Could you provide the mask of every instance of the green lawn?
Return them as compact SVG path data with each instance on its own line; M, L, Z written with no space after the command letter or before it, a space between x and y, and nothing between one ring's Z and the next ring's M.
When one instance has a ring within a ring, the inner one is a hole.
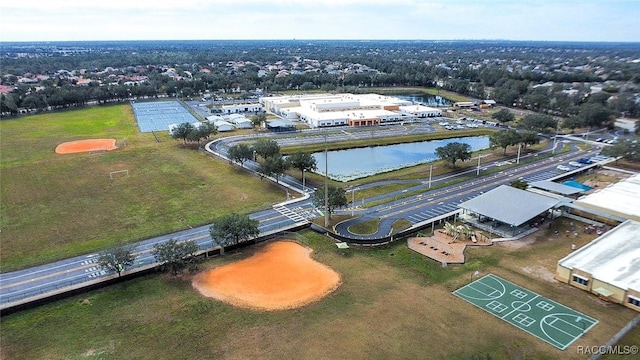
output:
M0 122L0 144L2 183L0 196L0 214L2 218L2 249L0 257L3 272L103 249L121 241L130 242L207 223L215 217L232 211L248 213L286 199L286 195L269 183L250 176L225 162L215 160L162 134L157 134L162 142L157 143L152 135L139 133L129 105L118 105L24 117ZM88 138L116 138L118 146L127 145L114 151L98 154L57 154L53 151L59 143ZM129 169L129 176L110 179L110 171Z
M164 274L155 274L3 317L1 359L189 359L200 358L231 359L444 359L469 359L473 356L489 356L493 359L585 359L576 350L577 345L602 345L621 327L637 314L633 311L616 305L600 303L594 296L566 285L548 281L540 274L554 270L554 260L570 252L570 243L575 242L580 246L590 239L549 238L544 234L534 243L514 248L499 245L468 249L466 264L444 266L408 249L404 240L376 248L351 248L346 251L336 249L333 241L315 232L305 231L296 237L313 249L312 257L341 273L343 282L337 290L320 301L301 308L286 311L264 312L238 308L200 296L190 285L190 275L174 278ZM452 291L468 283L471 275L476 269L483 274L491 272L511 281L525 284L533 291L601 320L599 324L566 350L561 351L453 296ZM256 248L248 248L200 265L202 270L250 256ZM561 229L569 224L558 222L553 225Z

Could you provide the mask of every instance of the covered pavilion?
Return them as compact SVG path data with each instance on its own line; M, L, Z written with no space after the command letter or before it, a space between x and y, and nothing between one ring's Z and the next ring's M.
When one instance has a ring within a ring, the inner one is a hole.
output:
M562 203L563 199L554 198L504 185L496 188L458 205L466 216L460 216L464 221L469 222L479 228L504 237L513 237L520 234L527 233L541 225L550 215L550 210Z

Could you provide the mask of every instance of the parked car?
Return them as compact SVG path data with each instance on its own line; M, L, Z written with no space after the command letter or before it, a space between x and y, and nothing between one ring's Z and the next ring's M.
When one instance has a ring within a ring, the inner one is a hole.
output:
M579 162L573 161L569 162L570 167L571 166L576 167L578 168L583 166L583 164Z
M572 169L567 166L563 165L559 165L558 164L557 169L563 171L567 172L565 171L569 171Z
M580 158L582 159L578 159L577 161L582 164L591 164L592 162L592 160L588 158Z

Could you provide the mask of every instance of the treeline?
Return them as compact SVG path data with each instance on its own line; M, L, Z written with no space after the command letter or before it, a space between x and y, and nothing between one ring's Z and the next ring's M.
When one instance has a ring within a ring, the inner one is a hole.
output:
M72 54L61 53L63 46L39 49L38 56L13 58L11 54L24 49L10 46L2 59L2 85L15 87L14 91L2 96L0 104L3 115L16 115L21 108L38 111L122 101L132 98L151 98L168 96L193 97L206 93L241 91L241 96L249 97L253 88L267 91L308 90L364 92L371 87L437 87L479 99L492 98L501 104L566 117L577 115L592 92L590 86L608 79L616 85L605 86L603 93L608 94L607 108L614 112L640 117L640 108L634 94L638 92L640 81L640 63L619 60L637 55L637 44L540 43L516 42L443 42L379 41L375 42L331 41L302 42L298 41L195 41L191 42L122 42L74 44L74 48L91 46L88 50ZM18 77L25 74L42 74L50 77L36 85L19 84ZM144 74L149 80L127 86L112 78ZM78 86L59 70L96 81L86 86ZM284 66L288 71L286 77L275 70L258 73L274 63ZM174 70L180 80L167 76L168 69ZM228 66L227 62L242 63L242 66Z

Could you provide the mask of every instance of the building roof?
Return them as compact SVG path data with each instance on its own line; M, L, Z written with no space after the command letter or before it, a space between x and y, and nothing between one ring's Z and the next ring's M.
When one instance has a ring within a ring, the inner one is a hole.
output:
M280 128L296 127L296 123L295 123L291 121L283 120L268 120L270 121L266 121L268 127L273 128L282 127Z
M632 219L636 221L640 221L640 185L640 173L631 177L581 198L576 201L576 203L587 208L598 209L604 212L620 216L627 219Z
M468 210L513 226L519 226L544 212L558 204L561 200L519 189L506 185L502 185L496 188L463 203L459 204L458 207Z
M595 279L615 286L622 289L632 289L640 292L640 235L640 222L628 220L604 234L585 246L573 252L558 262L560 266L570 269L577 269L587 272Z
M582 190L572 186L565 185L558 183L550 181L539 181L528 184L531 186L540 189L556 193L563 195L572 195L584 192Z

